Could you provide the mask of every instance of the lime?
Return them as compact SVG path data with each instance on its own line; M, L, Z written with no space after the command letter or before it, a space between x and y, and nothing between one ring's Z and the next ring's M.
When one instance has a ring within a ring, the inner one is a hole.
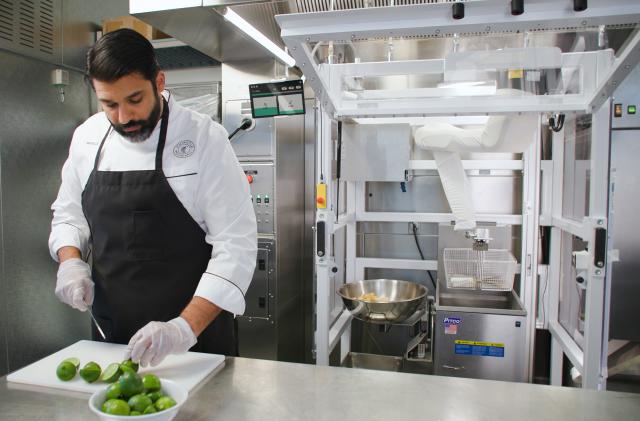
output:
M120 385L120 387L122 394L125 398L129 398L135 395L142 393L144 389L141 377L136 373L132 371L126 370L120 377L118 381Z
M71 357L64 360L65 361L71 362L77 368L79 368L80 364L80 360L78 358L74 357Z
M142 415L142 413L137 411L131 411L129 415L132 416L137 416Z
M78 371L80 375L86 382L91 383L95 382L100 376L101 372L101 368L97 363L92 361L86 364L83 368Z
M160 398L156 401L155 406L158 411L162 411L170 408L176 405L176 404L175 400L168 396L165 396Z
M126 367L131 368L134 372L138 372L139 366L139 364L134 362L130 359L123 361L120 365L124 372L124 367Z
M112 363L103 371L101 379L103 382L110 383L117 381L121 373L120 364L116 363Z
M156 375L152 374L146 374L142 379L144 388L148 392L152 392L159 391L161 388L161 384L160 380Z
M120 365L120 373L123 374L127 372L132 372L130 373L136 374L136 373L132 367Z
M151 392L146 395L148 397L152 400L151 401L155 403L158 399L164 396L161 391L154 391L156 392Z
M59 379L63 381L68 381L74 378L77 372L77 368L72 362L68 361L63 361L57 366L56 374Z
M112 399L118 399L122 396L119 383L113 383L108 386L108 387L106 391L106 398L107 400Z
M128 404L131 408L133 410L141 412L145 410L149 406L153 404L150 398L143 394L138 394L133 396L128 400Z
M102 408L105 413L113 415L125 415L125 416L130 414L130 409L128 405L124 400L116 399L110 399L104 403Z
M147 407L143 412L144 415L148 414L152 414L158 412L154 406L152 405L151 405Z

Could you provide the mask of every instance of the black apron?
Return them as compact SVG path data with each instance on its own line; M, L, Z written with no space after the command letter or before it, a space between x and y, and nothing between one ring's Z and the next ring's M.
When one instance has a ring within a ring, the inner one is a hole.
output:
M162 167L162 156L166 138L169 114L168 103L163 99L163 110L154 170L118 171L98 171L98 164L103 146L112 128L108 129L98 149L93 170L82 194L82 207L91 232L93 263L92 275L95 285L94 313L109 342L127 344L134 333L151 321L168 321L178 316L190 301L211 257L211 246L205 240L205 233L180 202L165 177ZM200 334L197 344L190 350L228 355L237 355L236 325L232 314L224 311ZM94 326L92 333L93 340L102 340Z

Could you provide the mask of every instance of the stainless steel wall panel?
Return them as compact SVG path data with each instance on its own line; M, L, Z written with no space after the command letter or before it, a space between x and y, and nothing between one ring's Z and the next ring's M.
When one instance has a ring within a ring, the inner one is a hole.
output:
M259 234L274 234L277 202L275 194L275 170L272 162L264 162L260 163L250 162L243 162L241 165L247 177L251 176L250 190L257 223L257 230Z
M310 352L305 352L305 346L310 343L310 328L305 328L307 322L311 326L310 304L306 306L303 296L305 289L311 297L312 263L304 264L305 255L311 260L311 252L305 250L305 241L311 244L311 238L304 235L304 224L313 222L313 208L305 210L305 206L313 206L313 178L307 180L309 164L313 176L313 159L305 164L305 159L310 153L313 157L313 102L307 102L308 115L256 119L254 130L239 133L232 145L245 171L258 170L250 187L257 219L262 220L258 225L259 242L273 241L273 253L275 264L269 273L268 292L268 318L251 316L250 312L239 318L239 339L241 356L301 362L310 360ZM251 116L248 87L252 83L267 82L273 79L278 68L273 61L222 63L223 124L230 133L238 126L242 118ZM264 192L269 194L269 224L265 223ZM253 282L261 281L259 261ZM257 202L258 193L261 197L260 207ZM270 181L265 185L261 179ZM305 267L310 272L303 272Z
M4 274L4 259L0 259L0 376L6 375L8 372L8 351L7 336L8 324L7 317L8 319L7 308L7 287ZM0 241L0 253L3 253L4 249L4 244ZM0 224L0 239L3 238L2 229L2 224ZM0 186L2 179L1 170L2 170L0 161ZM2 206L1 193L0 195L0 210ZM1 137L0 139L0 145L1 143Z
M380 234L364 234L364 253L363 257L371 257L420 260L421 258L413 235L405 234L406 235ZM418 242L426 260L436 260L438 248L438 236L430 236L418 235Z
M8 355L8 370L12 371L80 339L88 338L90 325L88 316L60 303L54 294L57 265L51 260L47 246L51 217L50 206L56 196L60 181L60 171L67 156L71 136L76 126L89 116L90 104L89 90L80 73L70 72L70 84L66 89L66 101L60 104L56 91L50 84L50 73L54 66L10 53L0 52L0 90L5 100L10 100L10 107L6 102L0 117L0 139L4 270L2 274L6 309L2 318L6 320Z
M314 334L313 324L314 304L314 288L313 284L314 264L313 252L314 248L314 237L312 228L315 223L315 208L316 204L315 187L315 102L311 89L305 89L305 98L307 98L305 106L306 111L304 123L304 159L305 165L304 172L304 214L303 237L303 275L301 280L302 284L302 298L304 318L305 340L304 350L305 354L304 362L310 363L314 362L312 353Z
M232 139L232 146L239 159L271 159L275 153L275 145L274 118L262 118L254 120L254 126L251 130L238 132ZM223 122L228 133L232 133L241 123L244 118L251 118L251 112L250 101L246 100L232 100L226 102L225 106L226 112Z
M367 183L367 190L368 194L366 206L368 211L419 212L445 213L450 211L439 177L435 174L415 176L412 181L406 183L406 192L402 191L400 183L391 183L373 182ZM522 181L520 173L512 176L473 176L469 177L473 201L476 213L521 214L522 194Z
M612 248L620 251L620 261L612 264L612 273L610 317L610 338L623 340L640 341L640 327L638 323L638 302L640 295L640 283L638 279L640 272L640 242L638 238L638 209L640 205L640 180L638 168L638 157L640 157L640 130L613 130L611 144L611 170L612 196L610 202L610 239Z
M303 115L274 118L276 133L276 218L277 266L278 328L279 360L302 361L304 357L303 349L304 341L304 318L302 302L302 285L304 278L302 261L303 257L304 193L304 127L305 119Z

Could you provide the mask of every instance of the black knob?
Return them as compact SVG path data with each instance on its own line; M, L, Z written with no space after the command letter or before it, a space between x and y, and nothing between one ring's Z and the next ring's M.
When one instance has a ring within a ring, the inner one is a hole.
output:
M515 16L520 15L524 13L524 0L511 0L511 14Z
M460 20L458 19L463 19L465 15L464 10L464 3L457 2L452 5L452 15L453 19Z
M587 0L573 0L574 6L574 11L578 12L586 10L588 6L587 4Z
M585 280L582 276L580 276L576 278L576 282L580 284L582 284L586 281Z
M338 268L334 266L331 270L332 270L332 273L336 273L338 272Z

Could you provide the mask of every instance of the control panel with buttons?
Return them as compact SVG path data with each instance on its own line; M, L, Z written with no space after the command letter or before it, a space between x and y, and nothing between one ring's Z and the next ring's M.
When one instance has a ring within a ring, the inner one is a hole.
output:
M640 105L640 66L636 66L613 93L611 103L611 109L612 113L611 122L612 129L632 129L640 128L640 112L638 108Z
M275 198L274 183L274 168L273 163L268 162L264 163L241 163L243 169L250 188L250 192L257 223L258 233L265 233L270 234L274 233Z

